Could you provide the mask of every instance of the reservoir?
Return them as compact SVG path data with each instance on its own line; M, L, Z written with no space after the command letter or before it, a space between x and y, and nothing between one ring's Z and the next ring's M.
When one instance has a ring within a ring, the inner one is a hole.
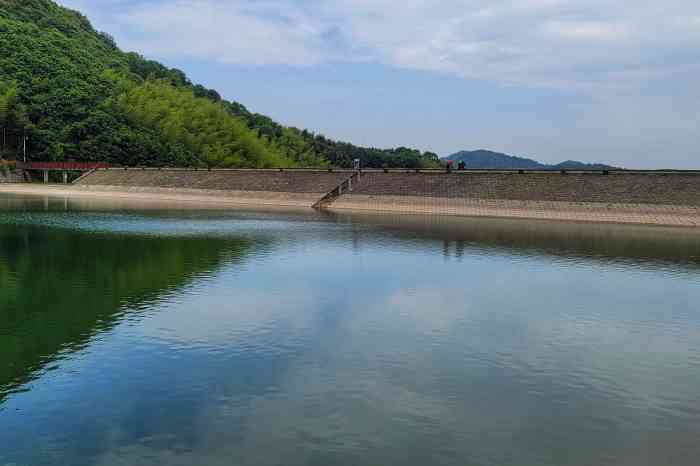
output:
M497 219L297 211L213 209L153 202L95 200L0 194L0 466L232 465L328 465L697 466L700 453L700 234L698 229Z

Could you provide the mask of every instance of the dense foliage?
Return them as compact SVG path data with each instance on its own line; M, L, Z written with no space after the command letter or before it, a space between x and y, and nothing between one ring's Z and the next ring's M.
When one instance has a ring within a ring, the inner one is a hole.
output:
M231 112L244 118L250 127L258 130L260 134L280 143L285 152L293 157L313 157L327 160L331 165L346 168L352 167L354 159L360 159L362 167L380 168L389 167L430 168L440 166L439 156L431 152L422 153L418 150L401 147L394 149L384 149L360 147L349 143L335 141L307 130L302 130L292 127L284 127L266 116L249 112L245 107L237 103L226 103Z
M7 82L0 79L0 158L6 155L14 156L21 146L20 141L23 136L22 129L28 125L26 113L22 105L18 104L18 90L16 82Z
M439 163L435 154L404 148L385 150L359 147L334 141L307 131L283 126L262 115L251 113L241 104L224 101L217 92L191 83L185 74L133 53L122 53L108 34L95 31L83 15L59 6L49 0L0 0L0 125L6 134L5 157L18 152L23 135L28 137L30 158L38 160L97 160L126 165L243 167L298 166L351 166L353 159L359 158L364 166L376 167L389 166L423 167L435 166Z
M232 117L223 106L206 99L198 98L188 89L175 87L164 81L149 80L140 85L134 85L128 82L125 90L110 102L110 107L127 117L134 126L156 130L167 143L197 155L209 165L220 166L254 167L259 166L265 167L286 166L290 164L289 160L270 149L268 144L247 127L243 120Z

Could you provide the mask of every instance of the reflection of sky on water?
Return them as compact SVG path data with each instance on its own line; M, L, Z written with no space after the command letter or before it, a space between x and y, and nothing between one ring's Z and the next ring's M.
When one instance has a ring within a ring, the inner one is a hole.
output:
M591 464L652 465L670 458L673 464L693 464L688 455L697 452L700 397L700 315L696 310L700 289L697 270L679 274L662 268L637 267L634 263L528 253L471 242L460 254L443 255L443 239L384 234L378 226L313 223L306 232L301 224L284 227L285 220L249 220L266 238L264 252L205 274L136 315L127 316L117 327L95 336L85 348L69 357L0 406L0 438L17 445L33 437L45 459L50 451L75 464L259 464Z

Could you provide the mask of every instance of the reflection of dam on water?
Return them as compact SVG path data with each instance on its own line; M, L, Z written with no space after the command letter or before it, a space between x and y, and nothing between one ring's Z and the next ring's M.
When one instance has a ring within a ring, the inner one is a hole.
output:
M298 222L330 222L350 225L353 233L353 247L360 247L362 239L374 231L398 236L408 241L449 241L454 243L446 249L452 254L463 253L465 248L502 248L523 253L540 254L565 257L570 255L602 261L619 260L644 261L692 266L700 264L700 232L690 228L587 223L539 220L393 214L383 214L355 212L316 212L305 209L292 210L267 207L223 209L204 204L160 200L85 198L38 196L4 196L2 207L7 210L23 211L110 212L151 212L200 219L213 223L218 220L237 219L274 219ZM316 237L302 229L296 241L319 241ZM335 233L342 240L344 231L340 230Z
M451 258L453 257L459 259L463 258L466 249L467 243L463 240L455 240L453 243L448 240L443 240L443 255L447 258Z
M690 270L700 269L700 233L692 229L608 224L598 224L534 220L483 218L459 218L448 216L388 215L332 213L327 216L334 221L362 227L353 228L356 247L361 247L363 240L373 236L389 234L410 243L421 244L432 242L440 243L440 251L447 257L462 258L466 253L487 250L501 250L510 254L540 256L556 258L576 258L593 262L624 262L643 263L647 266L681 266Z

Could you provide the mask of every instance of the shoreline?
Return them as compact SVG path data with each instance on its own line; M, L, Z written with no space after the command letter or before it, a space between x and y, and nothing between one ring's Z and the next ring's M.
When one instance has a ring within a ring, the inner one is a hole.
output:
M602 223L695 228L700 227L700 208L688 206L655 205L647 204L612 204L581 202L539 201L494 199L448 198L417 196L400 196L382 195L378 196L351 194L339 198L327 210L340 212L345 211L439 215L445 216L540 220L593 223Z
M699 207L640 204L617 204L467 199L444 198L419 196L401 196L345 194L336 199L325 210L336 213L355 212L366 214L408 214L426 216L430 215L460 217L541 220L583 223L619 224L695 228L700 227L700 211ZM19 184L0 184L0 194L28 195L38 197L63 198L71 197L109 201L134 201L152 203L185 204L177 207L202 208L257 208L291 210L309 210L324 193L300 193L257 191L232 191L179 188L149 188L133 187Z

